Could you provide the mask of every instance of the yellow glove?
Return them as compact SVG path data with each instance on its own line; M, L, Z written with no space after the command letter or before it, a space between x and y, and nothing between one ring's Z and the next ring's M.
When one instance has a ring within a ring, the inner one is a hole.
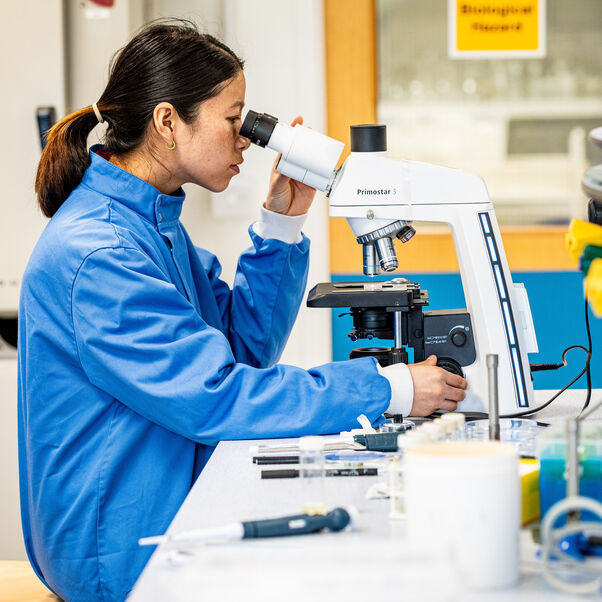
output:
M602 226L573 218L569 227L569 231L566 236L566 245L575 263L577 264L585 246L589 245L598 246L602 246Z

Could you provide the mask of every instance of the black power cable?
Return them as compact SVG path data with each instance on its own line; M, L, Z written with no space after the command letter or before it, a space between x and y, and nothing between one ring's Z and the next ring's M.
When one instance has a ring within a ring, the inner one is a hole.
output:
M586 329L588 340L589 359L591 360L592 348L592 340L589 319L588 291L586 286L585 295L585 317ZM591 399L592 386L591 381L591 370L589 369L586 374L587 390L586 400L584 405L580 413L583 413L590 403ZM589 362L587 367L589 368Z
M581 345L572 345L564 350L562 356L562 364L546 364L536 365L535 372L538 368L539 370L556 368L567 365L566 354L573 349L581 349L587 353L584 369L570 382L547 401L539 406L523 411L510 414L500 415L500 418L515 418L532 415L546 408L564 392L580 379L586 373L587 392L585 404L581 410L580 415L587 408L590 402L592 389L590 364L592 352L592 340L589 319L589 308L587 292L586 290L585 301L585 319L588 342L588 348Z

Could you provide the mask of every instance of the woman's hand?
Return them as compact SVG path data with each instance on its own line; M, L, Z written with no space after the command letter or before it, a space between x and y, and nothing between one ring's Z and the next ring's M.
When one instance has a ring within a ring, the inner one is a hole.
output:
M281 156L279 154L273 166L267 198L264 206L268 210L291 216L297 216L307 213L312 203L317 190L281 174L275 169ZM303 118L298 115L291 123L293 127L297 124L303 124Z
M414 386L414 395L411 416L426 416L440 409L455 411L458 405L465 397L468 384L466 380L437 366L437 359L436 355L431 355L424 361L408 365Z

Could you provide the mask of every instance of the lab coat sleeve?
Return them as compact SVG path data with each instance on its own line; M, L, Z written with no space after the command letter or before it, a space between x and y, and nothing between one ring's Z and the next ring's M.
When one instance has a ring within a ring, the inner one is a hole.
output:
M279 365L263 369L236 362L227 339L220 331L207 325L195 309L147 256L133 248L107 248L95 251L86 258L78 272L72 290L72 319L77 350L83 370L94 385L147 419L183 436L202 443L213 444L223 439L282 437L335 432L355 426L357 416L362 413L375 422L389 404L391 392L387 379L379 375L373 357L328 364L307 371L289 365Z
M262 239L251 227L249 231L253 245L240 256L232 290L220 279L221 267L216 257L210 254L211 261L207 267L207 273L213 286L225 329L236 361L259 367L269 367L279 360L295 320L306 289L309 257L309 239L304 236L298 244L288 244L278 239Z

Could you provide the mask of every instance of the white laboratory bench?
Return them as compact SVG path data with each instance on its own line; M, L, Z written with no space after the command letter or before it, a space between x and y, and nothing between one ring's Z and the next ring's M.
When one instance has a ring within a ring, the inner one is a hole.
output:
M368 600L372 602L395 600L414 601L519 602L583 602L584 598L560 593L548 586L535 559L530 533L525 530L521 533L521 575L519 583L513 588L496 591L466 592L452 558L442 561L416 555L405 541L403 521L389 519L389 500L366 499L365 494L370 485L386 478L380 475L376 477L331 477L326 479L328 507L353 504L359 511L359 526L354 532L326 533L290 537L207 544L177 549L163 545L158 546L128 598L129 602L229 600L270 602ZM277 465L259 466L252 463L250 447L259 441L223 441L219 445L169 527L170 533L243 521L298 514L300 510L300 479L261 480L260 470L290 467ZM576 413L583 403L584 392L577 390L554 404L538 418L551 422ZM590 419L602 421L602 411L597 411ZM541 402L549 392L539 391L536 398ZM592 397L592 403L602 397L599 389Z

